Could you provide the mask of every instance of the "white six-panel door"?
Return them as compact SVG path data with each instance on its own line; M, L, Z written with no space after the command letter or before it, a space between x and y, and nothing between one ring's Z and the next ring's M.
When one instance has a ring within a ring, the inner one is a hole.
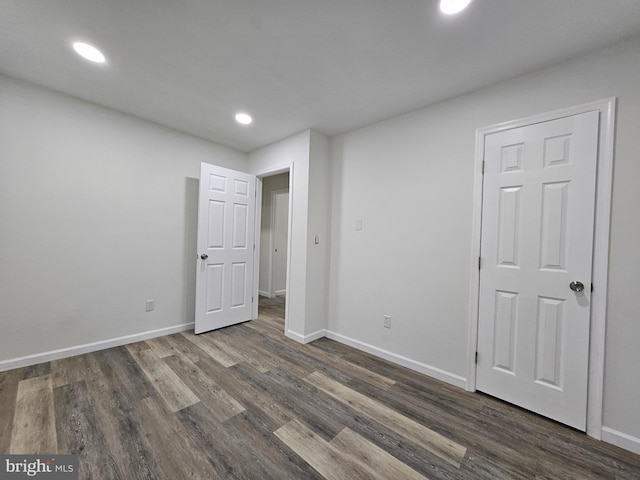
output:
M477 389L579 429L586 430L586 419L592 256L599 114L595 111L490 134L485 138L485 168L483 193L478 341Z
M208 164L202 162L200 180L198 213L195 334L245 321L252 318L253 305L255 209L256 205L256 177L248 174Z

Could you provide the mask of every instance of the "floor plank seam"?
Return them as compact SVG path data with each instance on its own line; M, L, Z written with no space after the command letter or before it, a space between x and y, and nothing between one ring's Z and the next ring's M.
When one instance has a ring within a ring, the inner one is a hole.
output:
M202 335L183 332L123 346L0 373L0 453L78 453L83 478L110 479L151 478L157 479L266 478L283 479L430 479L434 480L606 478L620 480L640 478L640 457L486 396L464 391L326 338L304 346L284 336L284 299L260 299L260 319Z

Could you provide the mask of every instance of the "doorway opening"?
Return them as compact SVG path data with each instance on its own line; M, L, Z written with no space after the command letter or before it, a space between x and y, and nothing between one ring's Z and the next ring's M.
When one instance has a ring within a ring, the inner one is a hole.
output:
M261 185L260 193L259 240L258 291L259 298L258 305L258 321L264 321L269 323L281 332L285 331L286 320L289 264L289 249L291 200L290 191L290 170L273 172L259 178Z

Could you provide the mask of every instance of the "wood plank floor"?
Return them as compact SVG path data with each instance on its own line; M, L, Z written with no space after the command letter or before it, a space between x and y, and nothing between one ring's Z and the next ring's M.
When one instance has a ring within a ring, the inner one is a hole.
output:
M0 373L0 453L78 453L81 479L426 479L640 479L640 456L592 439L576 431L484 395L466 392L324 338L305 346L283 337L283 299L261 299L260 319L198 336L188 332L20 369Z

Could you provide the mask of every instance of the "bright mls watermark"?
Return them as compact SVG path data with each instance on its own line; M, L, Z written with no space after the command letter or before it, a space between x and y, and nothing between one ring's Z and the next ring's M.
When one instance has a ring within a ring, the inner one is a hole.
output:
M77 455L0 455L0 480L36 479L59 480L78 480L78 459Z

